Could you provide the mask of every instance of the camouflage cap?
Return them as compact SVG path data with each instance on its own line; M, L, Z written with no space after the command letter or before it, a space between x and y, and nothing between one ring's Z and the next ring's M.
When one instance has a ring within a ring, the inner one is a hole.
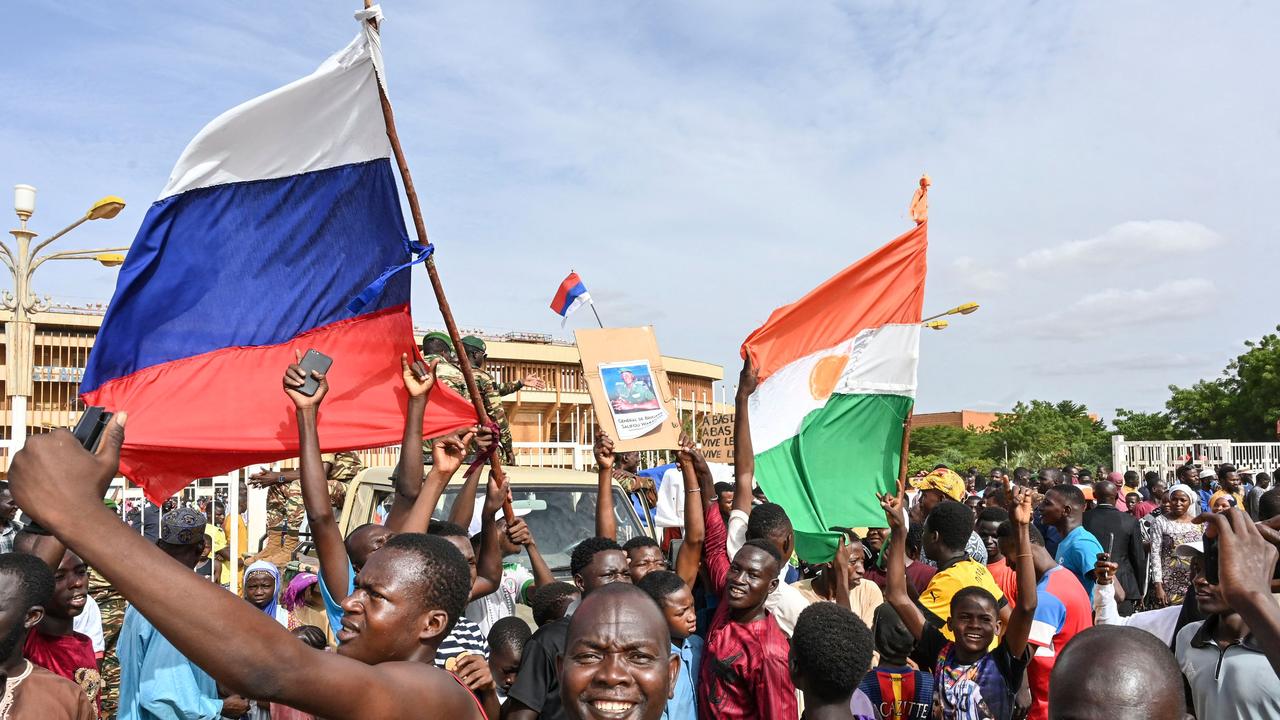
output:
M203 543L204 529L207 523L206 516L198 511L188 507L180 507L165 514L161 520L160 540L171 545L188 545L198 543Z
M472 335L468 335L468 336L461 338L461 343L466 347L470 349L486 353L487 349L486 343L479 337Z

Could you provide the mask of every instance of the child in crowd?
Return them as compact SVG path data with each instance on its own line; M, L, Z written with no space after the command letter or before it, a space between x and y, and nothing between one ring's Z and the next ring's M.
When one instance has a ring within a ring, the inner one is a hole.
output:
M859 681L871 666L872 646L871 632L856 615L835 603L817 602L801 612L792 635L789 662L791 678L797 690L803 693L805 706L804 718L878 720L866 697L857 692Z
M532 632L524 620L513 615L497 620L490 629L487 639L490 651L489 660L490 673L495 682L500 702L505 702L507 693L519 670L525 644L531 636Z
M288 628L288 611L279 604L279 569L272 563L260 560L250 565L243 573L242 597L284 626Z
M315 649L322 650L326 649L327 645L325 634L321 628L313 625L300 625L291 631L293 636L307 645ZM316 720L314 715L300 711L278 703L271 703L269 707L269 720Z
M697 717L697 684L705 644L703 639L696 634L696 609L692 592L679 575L671 571L655 570L646 574L638 584L639 588L652 597L662 611L671 635L671 652L680 656L681 667L662 718L676 720Z
M859 688L870 702L878 720L931 720L933 707L934 683L933 676L908 665L908 658L914 649L915 640L891 604L884 603L875 610L872 632L876 651L881 661L864 676Z
M574 584L563 582L554 582L538 588L529 600L536 626L541 627L564 617L568 612L569 608L581 601L581 592Z
M907 592L905 572L905 518L899 496L884 493L879 497L891 530L886 597L917 642L913 657L920 667L933 673L935 692L940 696L943 720L978 718L1010 720L1014 709L1014 698L1031 658L1028 639L1036 607L1036 577L1032 562L1017 562L1018 603L1012 610L1002 639L991 649L1001 626L997 598L981 583L961 587L951 596L946 624L955 638L949 641L938 625L929 621ZM1017 530L1016 557L1031 553L1028 526L1032 518L1032 491L1016 487L1011 521ZM939 541L933 521L925 520L925 546L935 546ZM944 503L933 510L937 514L949 507Z

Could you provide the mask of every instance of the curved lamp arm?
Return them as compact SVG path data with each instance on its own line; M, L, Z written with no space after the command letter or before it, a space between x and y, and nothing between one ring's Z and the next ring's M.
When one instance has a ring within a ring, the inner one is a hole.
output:
M34 258L36 254L44 248L80 225L87 221L91 217L87 214L74 222L70 225L36 244L30 252L30 257Z
M127 252L130 247L118 247L114 248L83 250L70 250L51 253L33 260L30 269L31 274L43 263L49 260L63 260L96 259L96 256L109 253Z

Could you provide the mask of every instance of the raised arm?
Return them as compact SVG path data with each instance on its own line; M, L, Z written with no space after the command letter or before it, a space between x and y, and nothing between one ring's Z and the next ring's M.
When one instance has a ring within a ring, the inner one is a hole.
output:
M321 580L331 596L339 601L347 596L350 590L349 583L350 564L341 532L329 500L326 475L321 457L318 435L318 410L328 390L327 378L322 373L311 372L318 382L316 393L309 397L296 391L307 379L305 370L296 362L286 369L282 383L286 393L294 405L299 437L299 470L301 491L304 507L310 526L319 562Z
M433 360L421 373L422 367L419 363L410 364L408 354L402 354L401 360L403 381L408 397L408 401L399 462L395 475L395 495L385 523L388 530L399 532L420 492L423 481L423 422L429 395L435 384L438 360Z
M461 465L469 444L476 435L478 428L474 426L436 439L432 444L433 465L424 482L420 491L403 523L400 531L407 532L426 533L432 514L441 495L452 477ZM482 469L481 465L472 472L479 473Z
M748 408L750 395L755 391L758 381L757 374L749 355L744 359L735 400L734 439L734 455L735 489L733 509L749 514L752 509L752 488L754 480L754 455L750 432L750 425Z
M1016 580L1018 592L1017 603L1013 608L1009 617L1003 641L1011 655L1016 658L1021 656L1026 648L1027 642L1037 606L1036 577L1028 528L1033 518L1033 496L1030 488L1018 487L1014 489L1014 507L1010 517L1016 532Z
M695 467L696 459L701 456L691 443L682 443L682 447L678 454L678 459L685 494L684 517L684 534L676 559L675 570L691 589L695 584L701 562L706 533L704 514L707 506L702 501L702 492Z
M481 527L481 545L476 558L477 570L477 578L472 587L470 598L472 600L491 594L497 590L501 581L503 555L500 542L500 533L495 516L502 508L509 491L505 487L500 487L495 477L490 473L482 512Z
M615 460L614 443L607 433L600 429L597 434L593 450L598 469L598 492L596 514L596 535L602 537L615 538L617 533L612 488L612 472Z
M482 475L483 465L478 465L475 470L467 473L464 477L464 482L456 496L450 512L448 520L465 528L469 528L474 514L476 496L478 492L479 481Z
M890 532L890 542L887 556L885 600L891 604L913 636L918 640L922 637L926 621L923 614L908 593L905 569L907 529L901 501L898 495L887 493L878 495L881 506L884 510Z
M124 524L100 500L117 469L127 415L119 412L109 424L97 454L84 450L69 431L58 430L32 438L13 459L9 475L12 491L20 506L95 568L185 656L219 682L243 696L280 703L334 719L357 718L379 720L403 717L403 707L433 697L442 714L455 713L458 718L472 717L475 710L461 703L455 680L403 662L377 668L336 654L315 650L293 638L282 626L243 600L188 570Z

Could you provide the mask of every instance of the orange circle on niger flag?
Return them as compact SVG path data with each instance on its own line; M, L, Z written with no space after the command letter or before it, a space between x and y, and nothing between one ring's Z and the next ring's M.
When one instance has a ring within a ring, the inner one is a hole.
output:
M825 400L833 391L848 361L848 357L841 355L832 355L821 358L812 369L809 380L810 392L815 400Z

